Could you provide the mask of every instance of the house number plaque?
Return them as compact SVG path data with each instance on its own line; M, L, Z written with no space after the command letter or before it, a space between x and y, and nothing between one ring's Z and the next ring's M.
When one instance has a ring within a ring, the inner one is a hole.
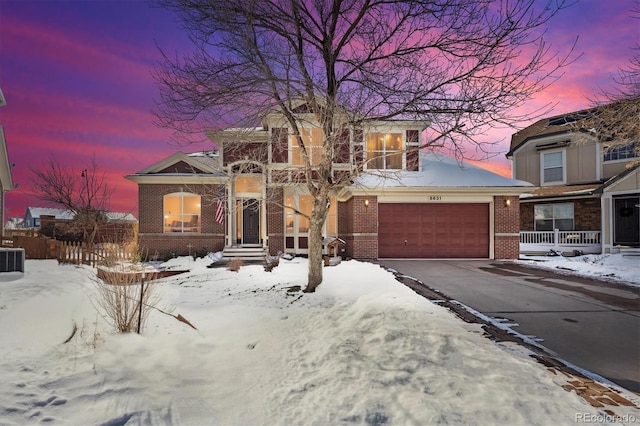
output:
M432 195L434 196L429 196L428 199L430 201L440 201L442 200L442 196L436 195Z

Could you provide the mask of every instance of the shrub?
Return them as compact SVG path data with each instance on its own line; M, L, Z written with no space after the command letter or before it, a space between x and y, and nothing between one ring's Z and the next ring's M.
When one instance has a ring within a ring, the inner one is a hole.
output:
M98 296L97 303L98 307L117 332L124 333L138 330L138 323L141 331L148 316L150 309L156 305L158 300L154 295L154 288L153 275L147 275L145 281L141 282L142 274L138 271L133 271L128 267L120 264L108 269L102 269L100 274L101 278L97 279Z
M227 268L229 271L238 272L243 264L243 262L241 258L237 257L235 257L228 263Z

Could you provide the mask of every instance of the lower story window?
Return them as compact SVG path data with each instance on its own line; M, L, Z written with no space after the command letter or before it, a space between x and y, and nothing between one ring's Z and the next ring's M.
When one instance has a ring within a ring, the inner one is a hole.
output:
M309 228L309 219L303 215L310 216L313 206L313 196L304 194L291 194L285 196L285 229L287 237L286 242L286 248L290 249L299 248L307 248L307 236ZM323 231L323 236L337 236L337 209L335 197L330 197L329 209ZM301 213L300 215L296 211Z
M193 233L197 233L201 232L201 197L196 194L180 192L166 195L164 197L164 233L183 233L188 232Z
M556 229L563 231L570 230L574 230L574 207L573 203L562 203L558 204L538 204L534 206L535 228L536 231L552 231Z

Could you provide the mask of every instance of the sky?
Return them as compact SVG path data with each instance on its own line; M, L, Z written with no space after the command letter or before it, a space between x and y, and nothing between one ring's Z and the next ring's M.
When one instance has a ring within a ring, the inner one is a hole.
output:
M155 126L152 110L160 95L152 72L160 57L159 47L170 53L183 52L191 49L186 35L170 12L154 7L144 0L0 0L0 87L8 104L0 108L0 123L4 128L14 184L19 185L5 196L5 217L23 217L27 206L43 206L44 202L33 197L31 171L51 158L80 172L89 166L94 157L114 189L110 210L138 214L137 186L123 177L135 173L179 150L190 152L209 148L205 145L182 147L170 143L171 130ZM562 11L549 23L547 38L555 50L566 51L578 36L577 52L583 55L567 68L562 78L522 107L532 110L549 103L555 104L552 114L559 114L590 107L589 97L600 89L611 87L611 74L629 63L633 47L640 39L640 20L631 18L635 0L578 0L576 4ZM498 155L478 164L506 176L511 176L510 162L505 158L512 130L502 128L487 135L487 140L498 141Z

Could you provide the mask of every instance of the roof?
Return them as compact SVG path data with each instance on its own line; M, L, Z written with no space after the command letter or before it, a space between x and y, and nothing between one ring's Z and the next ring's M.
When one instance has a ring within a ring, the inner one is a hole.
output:
M25 215L29 214L33 218L38 218L44 215L53 216L57 219L64 220L73 220L74 214L70 210L57 208L39 207L27 207L27 212Z
M532 139L557 134L569 133L578 131L579 127L575 123L588 118L597 117L599 111L605 111L606 108L616 108L638 102L637 98L619 101L588 109L576 111L549 117L540 120L512 135L511 140L510 149L506 156L511 157L516 150ZM591 123L587 122L589 126L593 126L593 119Z
M456 160L443 154L429 153L421 153L421 158L422 171L385 171L364 175L356 179L355 184L371 188L380 187L421 187L456 188L490 187L513 188L517 187L528 188L534 187L531 183L519 180L508 178L485 169L469 164L461 164Z
M597 183L574 185L542 186L529 194L523 195L523 197L530 198L562 197L593 195L596 190L602 186L602 182Z
M54 216L57 220L72 220L75 216L73 212L66 209L42 207L27 207L27 213L29 213L32 218L38 218L44 215ZM104 213L109 221L121 221L134 222L138 220L131 213L111 212Z
M598 196L604 192L609 187L620 181L631 174L640 170L640 163L634 166L629 168L604 182L596 182L585 184L569 185L547 186L541 187L530 193L522 196L524 198L564 198L582 196Z
M132 214L131 213L111 212L107 212L106 214L108 222L109 221L111 221L135 222L137 221L136 217Z
M193 171L186 173L166 173L166 169L178 163L183 162L197 170L201 171L200 175L221 175L219 168L219 155L217 151L210 151L190 153L186 153L179 151L136 173L136 175L144 175L160 173L164 175L170 174L179 175L194 175Z

